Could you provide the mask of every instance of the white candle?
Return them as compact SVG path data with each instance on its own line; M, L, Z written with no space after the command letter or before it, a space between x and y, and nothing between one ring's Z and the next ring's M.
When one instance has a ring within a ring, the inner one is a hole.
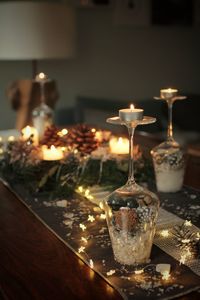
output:
M38 141L39 137L38 136L38 132L36 128L28 126L27 126L21 130L22 135L22 139L25 141L29 139L31 137L33 141L34 145L38 145Z
M176 89L168 88L166 89L161 89L160 92L160 96L162 99L166 99L167 100L172 98L176 96L177 96L178 92L178 90Z
M122 121L131 122L137 120L142 120L143 118L143 109L138 109L134 108L134 105L132 104L131 103L130 108L124 109L119 110L119 117Z
M109 143L110 153L115 154L128 154L129 152L129 140L126 138L119 137L119 138L114 137L110 139Z
M56 147L53 145L49 148L46 145L42 146L43 161L44 160L50 161L61 160L64 156L63 152L62 147Z

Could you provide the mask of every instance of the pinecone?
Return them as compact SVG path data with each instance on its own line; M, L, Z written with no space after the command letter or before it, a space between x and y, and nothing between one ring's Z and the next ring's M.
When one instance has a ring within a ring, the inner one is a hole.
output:
M124 230L129 232L132 231L137 223L137 214L135 210L136 209L131 209L127 207L121 207L119 211L115 212L115 222L118 227L120 230Z
M50 125L52 126L47 127L44 133L44 135L41 141L40 140L40 144L45 145L46 145L50 148L52 144L53 145L57 147L59 146L63 146L63 144L62 140L58 134L59 130L58 129L55 125Z
M36 165L40 162L41 153L40 152L40 148L35 146L32 144L26 141L18 140L20 141L15 141L12 145L9 152L10 154L10 163L13 164L17 162L19 162L21 166Z
M73 149L77 149L82 155L86 154L90 154L93 151L98 147L98 143L95 138L95 134L90 127L84 124L80 124L74 127L70 130L69 131L67 135L67 141L68 145L72 147Z

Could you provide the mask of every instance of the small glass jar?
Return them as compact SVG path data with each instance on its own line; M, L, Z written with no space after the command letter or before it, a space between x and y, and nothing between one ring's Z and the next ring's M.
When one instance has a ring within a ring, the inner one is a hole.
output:
M53 111L49 106L42 102L39 106L34 109L32 113L33 125L37 130L38 131L39 139L41 139L42 138L47 127L51 126L53 123Z
M183 184L185 169L185 164L184 153L179 145L175 140L169 140L164 142L152 149L151 153L153 160L156 182L157 190L161 192L176 192L181 190Z

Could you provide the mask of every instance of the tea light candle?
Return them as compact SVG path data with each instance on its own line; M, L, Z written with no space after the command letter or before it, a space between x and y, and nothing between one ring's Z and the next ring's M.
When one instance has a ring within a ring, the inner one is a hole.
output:
M26 141L27 140L32 136L33 143L36 145L38 145L38 139L39 141L38 133L37 129L33 127L27 126L21 130L22 135L22 139Z
M15 137L13 136L9 136L8 138L8 142L14 142L15 141Z
M119 137L119 138L114 137L110 139L109 143L110 153L115 154L128 154L129 152L129 140L126 138Z
M46 75L42 72L40 73L37 75L36 74L35 80L38 82L42 82L47 80L48 79L47 75Z
M43 160L50 161L60 160L63 159L64 155L62 148L63 147L56 147L53 145L49 148L46 145L42 146L42 148Z
M143 118L143 109L138 109L134 108L134 105L132 104L131 103L130 108L124 109L119 110L119 117L122 121L131 122L137 120L142 120Z
M169 88L165 89L161 89L160 92L160 97L163 99L171 99L177 96L178 92L178 90L176 89Z

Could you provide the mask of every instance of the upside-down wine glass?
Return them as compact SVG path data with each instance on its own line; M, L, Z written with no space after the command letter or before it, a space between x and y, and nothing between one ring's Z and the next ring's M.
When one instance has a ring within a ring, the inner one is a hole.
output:
M107 122L119 125L124 125L127 127L129 135L129 171L127 183L123 186L117 189L108 196L104 203L105 212L114 255L116 261L122 264L129 265L136 265L146 263L149 261L155 230L155 225L157 217L159 202L158 197L147 189L135 183L134 174L133 143L135 128L139 125L149 124L155 122L155 118L147 117L143 117L143 110L131 108L129 109L124 109L119 111L119 117L115 117L107 119Z
M167 89L160 89L160 97L154 97L155 99L160 100L165 100L168 106L168 120L167 139L159 145L152 149L151 153L152 155L154 166L156 181L157 190L161 192L177 192L182 188L184 176L185 163L184 160L184 154L179 144L174 140L173 133L172 113L173 103L177 100L182 100L186 98L185 96L178 96L178 90L169 88Z

